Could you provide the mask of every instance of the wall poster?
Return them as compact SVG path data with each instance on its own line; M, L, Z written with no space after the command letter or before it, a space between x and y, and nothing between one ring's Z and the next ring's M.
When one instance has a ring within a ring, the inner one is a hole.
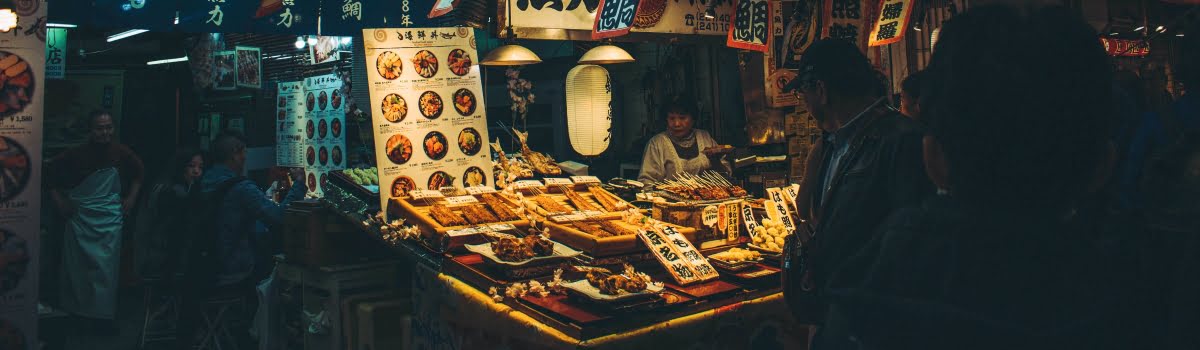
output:
M372 114L382 207L386 208L390 198L406 196L409 191L417 189L438 189L449 186L462 188L466 179L483 179L483 185L495 186L485 179L491 179L492 160L485 147L488 138L480 68L475 62L476 44L473 29L460 28L443 28L363 29L366 62L374 62L374 69L369 69L368 77Z
M3 267L0 271L0 348L30 350L39 348L37 334L39 281L38 262L40 249L39 234L41 199L43 118L46 52L46 3L38 0L19 3L14 10L19 17L19 23L36 23L33 27L23 30L16 29L0 37L0 68L5 76L0 91L4 98L0 105L0 263Z
M306 182L310 197L322 197L328 175L331 171L344 169L346 164L344 124L345 112L344 96L341 95L342 81L335 73L305 78L303 84L304 89L302 111L304 117L300 118L304 125L304 138L300 148L304 150L304 162Z
M300 146L302 142L306 141L305 134L305 101L304 86L302 81L294 81L292 82L279 82L277 88L277 108L276 119L277 123L276 160L276 165L282 167L305 167L304 151Z
M214 68L213 73L215 76L213 84L214 90L235 90L237 86L237 58L236 51L218 51L213 54Z
M259 48L251 47L237 46L236 49L237 86L242 87L247 87L256 89L261 88L261 52Z

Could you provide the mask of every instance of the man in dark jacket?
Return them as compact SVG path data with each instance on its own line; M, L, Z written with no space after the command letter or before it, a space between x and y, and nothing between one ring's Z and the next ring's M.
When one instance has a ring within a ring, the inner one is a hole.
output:
M797 200L801 218L810 221L812 239L802 232L800 240L808 244L806 264L811 267L803 279L820 290L830 275L844 259L856 253L872 236L876 227L895 209L918 204L924 195L932 194L932 188L923 172L920 154L922 131L917 123L891 109L877 87L881 84L867 58L853 45L843 40L828 39L814 42L802 57L799 76L789 85L803 95L809 109L825 133L809 159L809 166ZM789 295L789 302L799 319L820 321L821 308L803 310L795 300L796 295ZM800 283L795 278L788 283Z
M874 240L839 269L826 289L832 308L817 349L1153 349L1134 342L1146 319L1137 313L1136 270L1128 240L1137 230L1115 226L1080 205L1105 183L1115 158L1109 135L1113 117L1111 79L1106 56L1092 28L1077 14L1063 7L979 6L950 20L942 29L937 49L926 72L928 80L921 109L930 129L922 144L927 173L940 193L922 206L901 211L891 217Z

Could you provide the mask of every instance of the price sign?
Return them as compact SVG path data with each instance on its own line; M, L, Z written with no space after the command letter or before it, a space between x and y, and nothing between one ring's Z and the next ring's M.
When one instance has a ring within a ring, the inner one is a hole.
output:
M468 195L467 196L463 196L447 197L446 199L449 204L454 205L458 205L472 203L477 203L478 201L474 196Z
M739 200L726 203L723 210L724 218L724 228L727 237L727 241L732 241L737 240L739 232L738 226L737 224L742 205L742 201Z
M702 211L702 222L704 226L711 227L716 226L720 217L718 206L713 205L707 205Z
M570 222L581 221L586 219L587 217L581 213L573 213L569 214L564 214L556 215L549 218L557 223Z
M771 200L767 202L772 206L767 209L773 212L772 216L776 216L778 220L782 221L789 234L794 233L796 228L786 204L785 196L780 188L770 188L768 192L769 197Z
M572 181L566 178L544 178L543 181L546 186L573 186L574 184Z
M500 231L514 231L517 229L514 225L510 224L492 224L487 227L491 229L491 230L499 232Z
M468 228L452 230L447 231L447 235L451 237L455 237L473 235L480 233L476 228L470 227L472 228Z
M575 184L599 184L600 182L599 178L592 176L572 176L571 179Z
M685 284L717 278L717 272L686 238L670 227L665 227L660 230L655 228L649 229L639 229L638 235L665 268L678 283Z
M415 190L410 192L410 194L414 200L429 199L443 198L445 196L442 192L434 190Z
M513 187L516 189L520 189L535 188L543 187L543 185L540 181L534 180L520 180L513 183Z
M756 219L753 214L753 209L748 205L744 205L741 209L742 218L749 233L752 235L754 234L755 230L758 226Z
M496 191L495 189L489 186L475 186L471 187L467 187L466 190L468 194L477 195L489 193L495 193Z

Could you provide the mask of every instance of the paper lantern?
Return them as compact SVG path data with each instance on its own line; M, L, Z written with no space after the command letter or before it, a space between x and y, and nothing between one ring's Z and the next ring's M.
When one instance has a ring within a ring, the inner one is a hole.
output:
M584 156L597 156L608 148L611 138L612 110L611 106L612 98L611 80L608 72L605 68L595 65L579 65L568 72L566 83L567 123L571 147L578 153Z

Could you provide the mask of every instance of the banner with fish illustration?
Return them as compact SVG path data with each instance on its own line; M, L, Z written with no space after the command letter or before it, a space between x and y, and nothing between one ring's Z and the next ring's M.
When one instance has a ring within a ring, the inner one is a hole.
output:
M413 190L438 190L445 187L491 186L492 162L486 147L488 138L480 68L474 59L477 55L474 31L469 28L425 28L363 29L365 61L375 65L367 74L372 115L382 208L386 209L390 198L407 196Z
M37 327L38 316L40 231L43 121L44 108L43 89L47 84L45 75L46 47L46 2L39 0L17 1L13 11L19 16L18 23L22 24L0 38L0 88L0 191L0 267L0 334L0 348L31 350L38 348Z
M345 100L341 90L343 82L335 73L305 78L303 82L304 93L303 108L304 138L301 144L304 154L305 181L311 197L323 197L328 175L332 171L344 169L346 164L345 139Z

